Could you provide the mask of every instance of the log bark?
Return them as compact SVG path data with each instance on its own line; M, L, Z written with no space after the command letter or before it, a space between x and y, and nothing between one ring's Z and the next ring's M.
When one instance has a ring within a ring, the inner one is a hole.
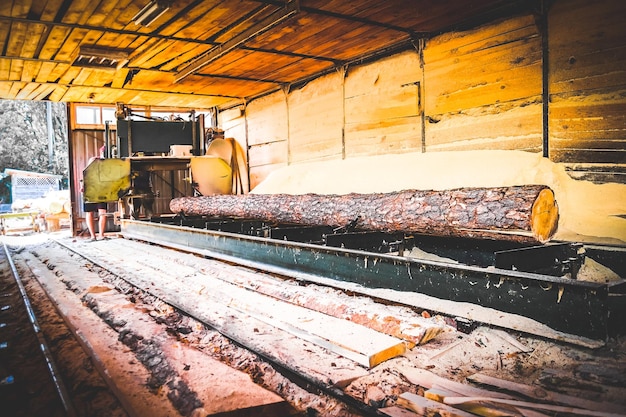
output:
M217 195L211 196L175 198L170 203L170 209L174 213L263 220L269 222L305 225L326 225L334 227L344 226L357 219L355 230L364 230L415 233L443 236L469 237L519 241L547 242L555 234L558 223L558 208L552 190L542 185L485 188L466 188L438 191L409 190L389 193L332 195L306 194L301 195L275 194Z

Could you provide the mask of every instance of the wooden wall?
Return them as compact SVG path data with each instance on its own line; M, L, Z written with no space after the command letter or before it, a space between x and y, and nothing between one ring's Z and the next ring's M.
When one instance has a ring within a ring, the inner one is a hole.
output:
M608 1L592 2L581 0L571 0L566 2L556 2L549 14L550 109L550 142L549 153L552 160L563 163L571 170L571 176L602 180L611 175L619 181L626 183L626 1Z
M380 61L375 65L369 65L349 69L344 83L345 87L345 157L349 157L419 150L422 145L422 129L420 88L423 84L423 75L420 66L420 57L416 51L410 51Z
M547 13L547 44L549 53L544 56L542 16L530 12L466 31L443 34L416 44L415 48L374 62L342 69L312 81L301 88L279 91L248 103L244 116L229 117L228 112L220 114L220 123L226 134L248 144L252 188L275 169L285 165L319 160L404 152L491 149L522 150L547 153L552 160L564 164L574 177L603 181L626 182L626 28L622 21L626 13L626 3L612 1L556 0ZM544 98L544 80L550 94ZM247 125L246 129L235 128L238 123ZM545 107L549 122L544 126ZM548 73L544 79L544 58Z
M511 19L471 31L440 36L428 41L424 50L426 143L426 150L513 149L540 151L542 143L542 92L541 41L534 17L528 15Z

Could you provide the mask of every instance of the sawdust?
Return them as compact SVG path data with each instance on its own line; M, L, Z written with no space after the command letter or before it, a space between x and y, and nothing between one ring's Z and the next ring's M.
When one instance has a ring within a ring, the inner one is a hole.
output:
M387 192L411 189L438 190L468 187L492 187L537 184L547 185L555 192L560 214L559 228L553 240L625 245L626 241L626 185L614 183L596 184L571 178L562 165L557 164L538 154L520 151L469 151L414 153L353 158L291 165L275 171L254 189L252 193L278 193L301 194L307 193L332 194Z
M620 276L610 269L590 258L586 257L582 266L576 276L576 280L605 283L621 280Z

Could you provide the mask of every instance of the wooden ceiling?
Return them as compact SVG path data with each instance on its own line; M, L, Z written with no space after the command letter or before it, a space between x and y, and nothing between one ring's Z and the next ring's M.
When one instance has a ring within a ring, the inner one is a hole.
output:
M202 109L231 106L278 89L287 89L335 69L363 62L414 47L418 40L441 32L471 27L518 12L532 2L517 0L295 0L288 1L249 0L153 0L159 4L165 4L170 7L147 27L132 20L151 0L1 0L0 5L0 98L73 102L117 103Z

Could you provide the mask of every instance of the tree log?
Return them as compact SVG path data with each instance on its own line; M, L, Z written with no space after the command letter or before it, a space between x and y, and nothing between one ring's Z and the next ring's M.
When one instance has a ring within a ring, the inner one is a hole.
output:
M346 226L357 219L354 230L362 230L416 233L443 236L486 238L527 242L547 242L555 234L558 223L558 208L552 190L542 185L485 188L466 188L438 191L409 190L386 193L332 195L308 194L299 195L277 194L217 195L212 196L176 198L170 201L170 209L174 213L263 220L268 222L304 225L325 225L335 227Z

